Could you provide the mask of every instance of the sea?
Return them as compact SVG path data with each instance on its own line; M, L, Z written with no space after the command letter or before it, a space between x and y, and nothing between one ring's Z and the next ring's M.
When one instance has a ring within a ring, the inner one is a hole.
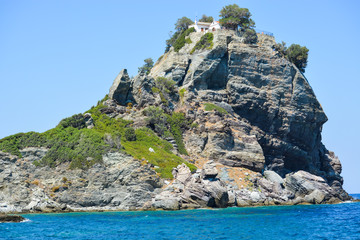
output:
M137 239L231 239L315 239L360 239L360 202L345 203L330 205L273 206L267 207L257 207L214 209L183 210L177 211L151 211L117 212L84 212L48 214L23 214L27 221L20 223L0 223L0 239ZM360 194L351 195L360 199Z

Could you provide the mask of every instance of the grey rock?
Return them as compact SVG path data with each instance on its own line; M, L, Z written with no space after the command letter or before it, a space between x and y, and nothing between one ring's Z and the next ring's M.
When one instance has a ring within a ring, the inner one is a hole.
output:
M94 124L93 119L90 113L86 113L84 114L85 122L85 123L87 127L88 128L90 129L94 127Z
M118 75L115 79L111 87L108 95L110 99L115 100L118 104L123 105L125 105L128 98L129 91L131 86L131 82L126 69L123 69Z
M218 174L218 169L217 171L216 166L214 162L212 161L208 161L204 166L202 170L201 169L201 174L202 178L206 179L207 178L215 178Z
M268 171L264 171L264 173L263 173L265 178L270 181L281 185L285 184L284 183L283 177L282 179L281 176L275 172L270 170L266 170Z
M172 174L174 177L176 179L181 183L183 184L187 182L191 177L191 172L189 168L184 164L184 163L180 165L172 170Z
M322 177L316 176L304 171L299 171L294 173L288 174L285 181L285 186L287 190L294 193L296 198L297 197L305 198L305 201L312 203L321 203L325 198L328 199L332 196L333 192L330 186L326 182Z

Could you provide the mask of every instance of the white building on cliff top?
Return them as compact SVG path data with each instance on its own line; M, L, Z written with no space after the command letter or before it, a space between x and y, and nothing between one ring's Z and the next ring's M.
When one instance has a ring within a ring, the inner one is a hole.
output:
M202 32L215 31L219 29L221 29L221 27L219 23L219 21L213 21L212 23L204 22L197 22L196 18L194 24L189 26L188 28L190 28L194 27L195 31L198 32Z

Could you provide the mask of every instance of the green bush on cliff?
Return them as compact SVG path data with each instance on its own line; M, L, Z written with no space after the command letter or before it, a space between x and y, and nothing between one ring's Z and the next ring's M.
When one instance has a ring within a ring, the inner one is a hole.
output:
M194 51L204 49L211 49L213 46L213 33L209 32L209 33L204 34L191 51L190 53L191 55Z
M286 44L287 43L283 42L282 43L278 43L273 46L274 50L279 52L281 56L285 57L286 58L291 62L295 64L295 65L300 71L304 73L307 65L308 54L309 50L305 46L301 46L297 44L293 44L288 48L287 49Z
M191 43L191 39L190 42L186 38L190 33L195 32L195 30L194 28L190 28L183 31L182 32L176 40L173 45L175 53L176 52L178 52L185 44L186 43Z
M301 46L297 44L292 44L286 51L287 57L290 61L296 65L301 72L305 72L305 69L307 65L308 54L309 50L305 46Z
M124 132L124 136L127 141L136 141L136 136L134 128L130 127L131 128L126 128Z
M6 137L0 140L0 151L2 151L10 153L17 156L22 157L20 151L18 150L28 147L42 147L46 146L47 141L45 137L41 134L36 132L30 132L26 133L20 133Z
M70 127L81 129L86 127L85 122L85 117L81 114L76 114L68 118L66 118L60 121L59 126L61 126L65 128Z
M143 111L147 117L146 120L149 127L161 136L164 137L173 137L175 140L178 147L178 150L181 154L188 155L184 145L182 135L185 130L190 127L191 121L187 120L184 114L175 112L170 115L169 114L165 114L163 110L159 108L155 107L149 107Z
M253 44L257 43L258 39L256 31L253 29L246 29L244 32L243 36L245 41L244 42L249 44Z
M175 112L171 115L166 115L167 117L167 121L170 126L170 131L172 134L177 144L179 153L186 155L188 155L187 151L186 151L182 136L183 133L185 129L189 127L190 123L186 119L184 114L182 113L175 113Z

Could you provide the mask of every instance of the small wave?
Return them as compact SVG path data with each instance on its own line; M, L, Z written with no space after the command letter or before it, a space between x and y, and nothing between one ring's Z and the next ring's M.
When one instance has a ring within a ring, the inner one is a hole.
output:
M19 223L32 222L32 220L28 219L27 219L25 218L24 220Z

